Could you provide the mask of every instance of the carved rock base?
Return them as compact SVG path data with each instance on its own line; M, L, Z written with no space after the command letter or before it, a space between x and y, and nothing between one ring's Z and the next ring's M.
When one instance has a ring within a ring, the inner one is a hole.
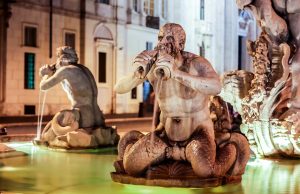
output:
M188 163L175 161L162 164L149 168L143 176L139 177L134 177L127 174L123 171L123 167L120 165L120 161L118 161L114 164L118 172L111 172L112 181L126 184L145 185L151 186L174 187L192 187L196 188L215 187L226 184L236 183L240 183L243 178L240 176L229 176L209 178L200 178L196 176L191 167Z
M16 150L12 148L0 143L0 159L15 157L26 156L27 154L23 152L19 151ZM1 164L0 162L0 167L3 166L2 162Z
M108 153L115 154L117 153L117 149L116 145L114 146L101 146L86 148L68 148L54 147L50 147L47 143L40 140L36 140L36 139L32 141L34 145L40 147L40 148L49 150L54 151L60 152L77 153Z

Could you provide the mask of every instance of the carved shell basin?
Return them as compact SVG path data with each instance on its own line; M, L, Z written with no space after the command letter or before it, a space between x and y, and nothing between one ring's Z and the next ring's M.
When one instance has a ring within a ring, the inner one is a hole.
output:
M281 156L294 157L300 157L300 133L296 133L294 127L291 122L278 120L279 119L272 119L268 121L257 120L250 123L243 123L241 126L241 130L248 138L251 150L255 153L256 156L261 157Z

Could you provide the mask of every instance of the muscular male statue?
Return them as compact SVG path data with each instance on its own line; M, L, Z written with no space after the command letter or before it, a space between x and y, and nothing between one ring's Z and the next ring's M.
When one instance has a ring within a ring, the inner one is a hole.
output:
M60 83L61 83L63 88L71 102L72 109L78 110L80 114L79 127L82 128L91 128L97 126L102 126L104 123L104 118L102 113L97 103L97 94L98 92L94 78L92 74L87 67L77 63L78 59L75 50L70 47L65 46L57 49L57 61L55 66L45 65L40 69L40 74L42 78L40 85L41 90L47 90Z
M156 94L161 113L160 118L160 122L155 131L145 136L137 131L130 132L121 139L118 147L119 153L119 159L122 160L125 171L131 175L139 175L144 172L147 167L161 162L166 159L183 160L190 162L195 173L200 177L222 176L228 173L229 169L234 169L230 172L235 175L241 175L244 171L245 166L249 156L249 147L246 138L239 134L233 134L228 142L217 148L215 141L214 127L210 115L208 104L210 95L216 95L221 91L221 86L219 78L209 62L205 59L194 54L184 51L186 36L184 30L180 25L172 23L167 23L160 29L158 37L158 44L155 50L149 51L144 51L136 57L133 64L136 68L135 72L125 77L118 81L115 87L116 92L121 93L126 93L147 79L152 85L155 91L161 91ZM239 139L236 144L230 142Z
M110 127L106 127L103 115L97 103L97 94L98 92L94 78L89 69L82 65L77 63L78 61L77 55L74 49L70 47L65 46L57 49L57 61L55 65L44 65L40 70L40 74L42 78L40 85L41 90L47 90L61 82L63 88L71 102L71 110L63 110L57 113L44 129L40 140L50 146L67 148L78 147L84 148L89 147L96 147L99 145L114 145L118 140L118 136L115 129Z

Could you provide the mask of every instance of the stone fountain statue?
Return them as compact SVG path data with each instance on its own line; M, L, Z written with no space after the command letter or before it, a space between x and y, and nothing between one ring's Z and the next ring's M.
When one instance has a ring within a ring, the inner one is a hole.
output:
M239 133L230 133L226 130L219 129L218 136L215 136L214 125L211 118L208 104L210 95L217 95L221 90L221 84L218 76L208 61L200 56L184 51L186 36L182 27L178 24L168 23L161 28L158 35L158 44L155 50L144 51L136 57L133 64L137 70L118 81L115 87L116 92L121 94L129 91L146 80L150 81L156 93L158 105L161 111L160 116L160 122L153 132L145 135L137 131L132 131L124 135L121 139L118 146L118 159L115 163L116 173L112 173L113 180L124 183L170 186L189 186L193 187L214 186L235 180L240 181L241 176L244 172L246 164L250 155L250 149L246 137Z
M65 46L57 49L57 62L53 65L45 65L40 68L40 76L42 76L42 80L40 84L40 89L44 91L51 88L61 82L63 88L71 102L71 109L59 111L46 126L43 131L40 141L52 147L69 148L91 148L101 146L113 145L117 143L118 139L118 136L114 128L106 126L102 111L100 109L97 103L97 98L98 92L94 78L91 72L84 65L78 64L78 58L74 49L70 47Z
M300 52L299 48L300 44L300 0L237 0L237 3L240 8L253 13L262 31L259 37L256 41L248 43L248 51L253 60L254 73L241 71L237 71L226 73L223 78L223 89L221 95L223 99L232 104L241 115L243 119L243 123L241 129L248 139L252 150L256 155L261 157L268 156L281 155L291 157L300 157L300 97Z

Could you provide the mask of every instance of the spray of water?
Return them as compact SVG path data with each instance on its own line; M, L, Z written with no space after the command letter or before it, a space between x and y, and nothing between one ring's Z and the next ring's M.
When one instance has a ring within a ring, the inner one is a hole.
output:
M155 149L154 146L154 141L156 125L156 122L159 115L158 112L158 101L157 99L160 93L162 86L162 82L163 76L159 76L161 77L157 77L157 80L155 90L155 95L154 106L152 122L152 130L150 139L150 143L152 148Z
M157 84L156 82L155 94L154 107L153 111L152 126L152 131L154 131L156 127L156 123L158 116L159 118L158 109L158 101L157 99L162 87L162 77L158 77Z
M45 102L47 93L46 91L44 92L40 90L39 93L39 101L38 116L37 131L37 135L36 139L39 140L40 140L41 136L41 131L43 119L43 117ZM43 98L42 105L41 103L41 99Z
M41 95L42 91L40 89L39 92L39 97L38 108L38 112L37 117L38 115L37 128L37 135L36 139L39 140L40 139L39 134L40 119L41 111L41 97L42 93Z
M227 112L227 116L229 120L230 125L232 123L231 116L228 106L227 102L225 102Z

